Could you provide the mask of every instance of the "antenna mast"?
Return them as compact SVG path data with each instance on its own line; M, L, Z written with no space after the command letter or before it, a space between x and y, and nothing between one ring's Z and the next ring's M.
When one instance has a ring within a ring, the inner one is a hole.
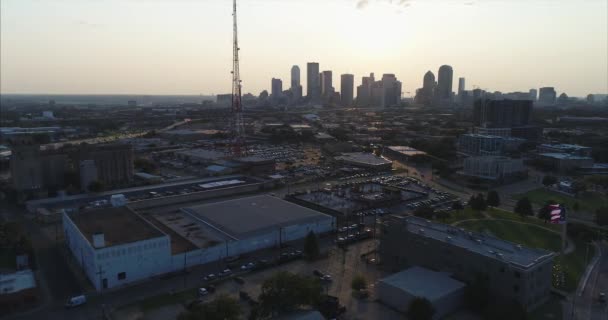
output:
M244 126L242 114L242 104L241 83L239 67L239 53L237 19L237 7L236 0L233 0L233 66L232 73L232 103L231 110L233 114L232 140L229 152L231 153L232 157L237 158L243 155L246 150L243 150L244 144L243 136L244 134Z

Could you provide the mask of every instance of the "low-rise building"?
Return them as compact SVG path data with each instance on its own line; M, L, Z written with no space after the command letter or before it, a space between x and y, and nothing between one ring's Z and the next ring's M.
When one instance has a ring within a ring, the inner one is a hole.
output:
M376 170L390 170L392 167L392 161L377 156L371 153L357 152L351 153L343 153L339 156L334 157L335 160L343 164L358 167L371 169Z
M390 270L402 270L409 266L420 266L453 274L455 279L470 283L480 274L488 276L491 296L504 299L514 299L530 310L544 303L549 296L552 283L552 270L554 253L544 250L524 247L518 244L502 240L488 235L471 232L449 225L437 223L416 217L396 217L387 222L382 233L379 251L383 265Z
M382 151L382 155L387 158L396 161L405 162L409 162L413 157L418 156L425 156L426 152L418 150L414 148L407 146L385 146Z
M417 297L425 298L431 303L435 310L434 319L438 319L454 311L463 305L464 299L465 283L451 278L449 274L444 272L437 272L421 267L415 266L405 270L391 275L380 280L377 286L378 299L383 303L402 312L407 312L410 304Z
M574 155L567 153L541 153L536 157L546 165L558 171L563 172L580 168L589 167L593 167L594 161L592 157Z
M504 141L503 137L497 136L477 134L464 134L459 137L458 142L458 151L465 154L472 155L499 155L503 153L504 147Z
M542 144L537 147L537 153L565 153L578 156L585 157L590 157L592 152L592 148L584 146L571 144Z
M501 183L502 182L508 182L525 178L527 175L527 170L522 159L512 159L507 157L495 156L480 156L478 157L469 157L464 160L464 168L462 174L468 177L474 177L486 180L489 180Z

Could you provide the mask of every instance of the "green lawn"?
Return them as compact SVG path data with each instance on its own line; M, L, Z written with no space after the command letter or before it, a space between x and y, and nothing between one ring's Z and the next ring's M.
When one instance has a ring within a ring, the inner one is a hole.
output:
M516 200L524 197L528 197L532 203L541 206L545 204L549 200L554 200L561 204L565 204L569 210L573 208L574 204L578 202L581 211L585 211L591 213L595 213L596 209L603 205L608 205L608 199L601 195L593 193L586 194L576 198L560 193L551 191L543 188L533 190L523 194L513 196Z
M497 208L490 208L486 211L489 216L493 218L498 219L511 220L515 221L528 223L555 230L556 231L560 231L563 226L556 224L546 223L542 220L535 217L525 217L522 219L521 215L512 212Z
M559 234L542 229L533 225L520 224L515 221L480 220L478 221L467 221L458 225L473 231L484 233L488 233L496 237L512 242L521 244L528 247L544 249L559 253L561 246L561 238ZM555 264L561 264L565 274L565 285L562 289L571 292L575 290L588 262L594 256L594 248L590 246L587 255L587 245L582 240L574 240L576 248L573 252L562 257L558 256L555 260Z
M561 247L561 239L560 235L537 227L532 225L527 225L509 221L483 220L478 221L467 221L459 224L460 227L482 233L488 233L496 237L509 241L521 244L528 247L545 249L550 251L559 252Z
M482 219L485 217L482 213L472 209L470 207L466 207L466 208L462 210L452 211L450 212L450 216L448 219L442 220L438 220L439 222L447 224L450 224L458 221L472 219Z

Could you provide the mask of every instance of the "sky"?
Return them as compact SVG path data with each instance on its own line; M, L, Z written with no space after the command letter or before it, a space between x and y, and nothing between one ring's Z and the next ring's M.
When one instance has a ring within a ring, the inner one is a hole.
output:
M524 91L545 86L554 86L558 92L574 96L608 92L608 0L239 0L239 35L243 91L257 94L270 88L271 78L282 78L284 91L289 86L291 65L299 65L305 92L307 62L320 62L320 70L333 70L333 86L339 91L339 75L345 73L355 74L355 86L360 84L362 77L374 72L378 78L384 73L394 73L403 84L404 96L412 96L421 85L424 73L430 69L436 74L440 65L447 64L454 68L454 92L457 88L458 77L465 77L467 89L480 88L492 91ZM232 62L232 0L0 0L0 93L93 94L215 94L230 92Z

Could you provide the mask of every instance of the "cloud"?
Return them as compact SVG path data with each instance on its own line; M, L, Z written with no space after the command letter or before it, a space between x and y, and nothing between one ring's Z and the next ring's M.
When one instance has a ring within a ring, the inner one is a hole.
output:
M465 2L464 5L471 6L475 5L476 3L473 1L469 1L471 2Z
M357 4L356 5L357 9L364 9L369 6L371 2L377 2L375 3L383 2L396 6L399 8L406 8L410 6L412 1L413 0L357 0Z
M96 28L102 26L102 24L95 23L89 22L85 20L80 20L74 20L73 23L74 24L80 27Z
M357 5L356 4L357 9L363 9L369 5L369 0L358 0Z

